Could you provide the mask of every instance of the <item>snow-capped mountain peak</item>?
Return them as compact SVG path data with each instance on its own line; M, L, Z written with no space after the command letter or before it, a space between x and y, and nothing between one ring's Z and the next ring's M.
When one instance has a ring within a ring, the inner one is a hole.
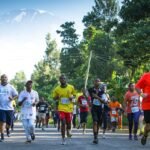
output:
M46 19L51 20L51 17L52 19L54 15L53 13L46 10L34 9L30 9L22 8L24 9L14 10L10 11L0 15L0 24L5 24L9 23L13 24L16 23L14 24L18 23L17 24L28 22L38 22L40 20L45 21Z
M23 11L12 20L17 22L18 22L18 23L22 21L23 17L24 17L28 14L24 11Z

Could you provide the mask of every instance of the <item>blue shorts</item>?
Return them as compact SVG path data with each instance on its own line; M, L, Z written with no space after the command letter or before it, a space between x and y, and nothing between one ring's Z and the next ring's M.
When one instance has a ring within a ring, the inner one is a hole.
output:
M0 122L3 122L10 126L12 125L12 122L14 118L14 111L12 110L0 110Z

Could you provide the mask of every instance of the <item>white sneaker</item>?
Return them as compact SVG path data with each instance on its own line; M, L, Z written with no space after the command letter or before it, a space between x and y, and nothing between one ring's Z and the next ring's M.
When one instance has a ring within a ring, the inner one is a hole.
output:
M44 127L42 127L42 131L45 131Z
M106 138L105 133L103 133L102 138L105 139Z
M65 145L66 143L65 139L62 139L61 145Z
M87 133L86 132L84 129L83 134L83 135Z
M73 138L69 137L67 139L67 144L72 144L72 139Z

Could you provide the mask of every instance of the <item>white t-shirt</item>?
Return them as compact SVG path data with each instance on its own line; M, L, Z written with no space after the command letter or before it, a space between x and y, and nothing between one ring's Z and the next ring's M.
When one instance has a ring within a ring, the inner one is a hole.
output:
M102 95L102 99L104 102L108 102L109 98L109 95L105 93L103 94ZM102 108L104 108L104 104L102 104Z
M27 98L23 103L21 107L21 119L36 119L36 106L32 106L32 105L34 102L38 102L39 100L39 96L37 92L33 90L30 92L30 93L25 90L23 91L19 94L19 97L18 102L20 102L25 98L23 97L27 97Z
M9 97L13 97L12 98L18 95L18 93L14 87L12 85L8 84L4 86L0 84L0 110L14 110L13 104L12 101L9 100Z
M73 107L73 114L77 114L77 109L76 111L77 107L75 104Z

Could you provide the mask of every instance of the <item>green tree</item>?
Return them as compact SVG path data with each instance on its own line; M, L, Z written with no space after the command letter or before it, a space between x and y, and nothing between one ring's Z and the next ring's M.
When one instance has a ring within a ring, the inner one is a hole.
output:
M150 53L150 48L149 50L150 44L150 10L150 1L144 0L125 0L122 7L120 12L120 16L122 20L123 21L119 23L117 27L116 34L117 39L116 41L118 45L118 53L122 58L124 62L124 65L129 68L130 75L130 79L133 79L138 69L139 69L144 65L149 64L150 60L149 61Z
M11 80L10 81L11 84L14 85L14 86L17 90L19 93L23 90L25 85L26 79L25 73L22 71L16 73L14 78Z
M44 59L37 63L39 64L35 65L35 69L32 75L32 79L34 82L35 89L38 91L39 95L43 97L47 100L52 103L52 98L51 94L54 87L57 83L57 79L60 73L59 72L59 65L60 67L59 58L59 53L60 53L58 49L57 50L57 45L55 41L51 39L51 38L50 34L47 34L46 37L46 41L47 47L45 51Z
M83 17L83 22L86 27L93 26L97 28L97 29L101 29L107 31L105 32L110 32L111 29L116 25L117 25L117 21L118 5L117 0L95 0L95 6L92 7L92 11L87 13L87 15Z
M61 68L60 66L61 73L65 73L70 79L78 77L78 72L77 74L78 66L82 63L81 54L80 56L79 41L77 33L76 35L76 30L74 28L74 22L67 22L59 26L63 29L61 30L57 30L57 33L61 35L59 36L62 37L62 42L64 45L62 49L61 48L60 58Z
M87 28L84 32L85 41L88 43L88 50L87 55L92 49L93 53L93 56L91 61L90 76L91 77L99 77L103 80L107 80L111 78L112 73L116 66L117 60L115 59L116 55L115 46L114 48L113 40L111 37L111 35L102 30L99 29L99 30L94 27L90 26L92 27Z

